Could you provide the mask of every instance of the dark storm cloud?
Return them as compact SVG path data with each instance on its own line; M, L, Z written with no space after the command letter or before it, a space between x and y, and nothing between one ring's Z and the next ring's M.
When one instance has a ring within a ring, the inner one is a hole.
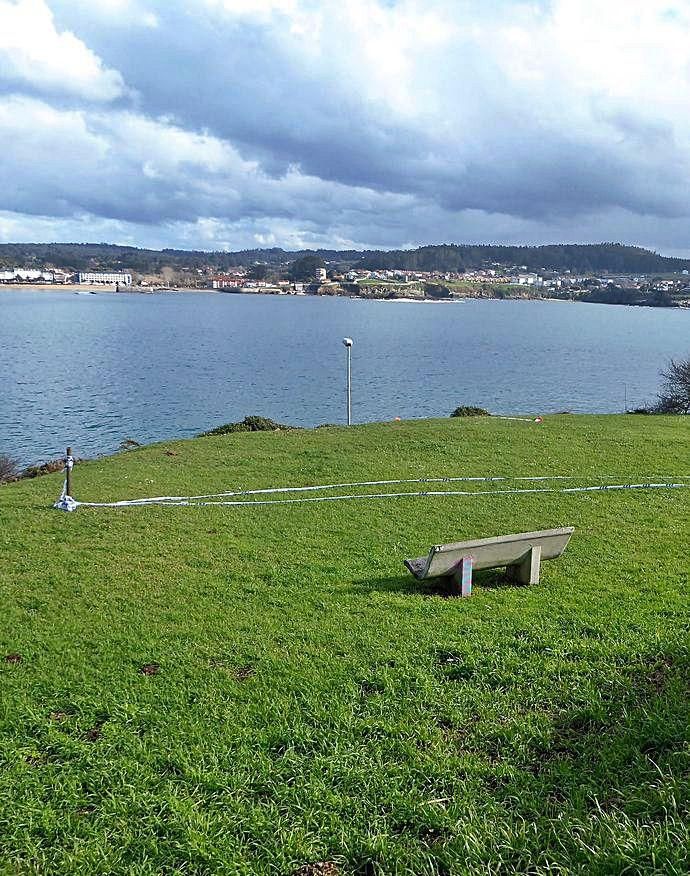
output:
M63 72L50 64L37 75L30 59L0 63L0 124L10 145L0 170L7 212L72 218L84 213L137 226L159 226L159 236L178 239L200 223L216 241L252 238L274 242L315 239L393 246L443 239L467 239L484 227L487 240L518 235L585 239L592 229L616 222L603 237L624 239L643 228L645 243L677 242L669 224L689 214L690 166L684 104L688 97L688 71L672 54L690 34L682 3L610 0L604 11L592 0L528 4L499 0L481 5L445 0L386 2L354 0L347 4L301 0L201 0L192 5L172 0L0 0L0 9L31 7L34 22L43 15L42 39L67 45L76 61ZM26 153L37 158L27 167Z

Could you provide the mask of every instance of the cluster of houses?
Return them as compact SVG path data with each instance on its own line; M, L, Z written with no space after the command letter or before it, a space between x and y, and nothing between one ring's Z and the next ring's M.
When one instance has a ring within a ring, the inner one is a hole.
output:
M342 273L319 266L307 284L348 283L356 283L367 280L394 283L436 282L473 279L480 280L485 278L498 282L502 281L495 271L477 271L465 274L433 271L379 270L352 270ZM265 281L249 279L247 270L238 268L227 272L215 274L210 278L210 288L218 290L253 289L273 288L294 291L301 291L305 284L292 282L288 280L277 280ZM503 282L509 282L504 277Z
M412 287L423 296L430 286L446 286L446 294L452 296L472 295L471 284L477 284L477 294L516 297L554 297L590 300L607 300L613 290L616 300L612 303L663 303L667 300L680 306L690 306L690 275L687 270L671 277L577 275L568 270L560 272L550 271L530 272L525 265L505 266L495 264L479 269L461 272L405 270L399 269L375 270L353 269L341 271L336 268L317 267L311 278L301 282L267 276L264 280L256 278L271 273L265 265L250 268L238 267L216 274L212 268L197 269L190 278L179 280L182 286L205 287L220 291L286 295L323 294L359 294L358 285L363 295L370 297L378 290L381 294L402 295ZM14 268L0 269L0 284L109 285L123 291L132 291L134 283L132 274L126 271L84 271L74 273L59 269ZM157 278L138 277L136 291L148 291L160 287Z
M213 275L210 282L210 288L219 291L242 292L259 292L279 294L307 294L303 291L306 284L287 280L277 280L273 281L249 279L245 270L239 269L235 272L231 272Z
M132 286L132 274L125 272L83 272L71 273L60 270L42 270L19 268L0 270L0 283L9 284L54 284L61 285L70 284L109 285Z
M72 282L72 275L62 271L50 270L40 270L20 268L13 268L11 269L0 270L0 283L54 283L61 284Z

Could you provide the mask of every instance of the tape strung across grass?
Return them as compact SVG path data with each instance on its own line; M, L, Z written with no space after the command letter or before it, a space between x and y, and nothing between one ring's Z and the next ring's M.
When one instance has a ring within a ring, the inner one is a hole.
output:
M78 507L113 508L153 505L166 506L221 506L236 507L254 505L279 505L373 499L445 497L468 497L549 493L559 493L563 494L631 490L674 489L690 488L690 484L683 475L668 482L650 482L568 487L540 487L486 490L437 490L367 493L352 493L330 496L325 496L271 499L246 499L237 497L313 492L347 488L425 483L455 483L460 482L491 483L511 481L534 482L578 480L577 476L505 476L501 477L446 477L388 480L344 483L297 487L285 487L234 491L192 496L164 496L112 502L79 502L65 495L65 490L55 506L67 510L74 510ZM66 499L70 499L69 507L65 507Z
M499 476L495 477L429 477L409 479L381 480L339 483L293 487L285 487L226 491L210 494L182 496L163 496L108 503L78 503L110 507L152 504L170 504L184 501L189 502L203 500L258 495L311 492L360 487L387 486L409 484L437 483L472 482L536 481L557 480L574 480L576 476L527 476L523 477Z

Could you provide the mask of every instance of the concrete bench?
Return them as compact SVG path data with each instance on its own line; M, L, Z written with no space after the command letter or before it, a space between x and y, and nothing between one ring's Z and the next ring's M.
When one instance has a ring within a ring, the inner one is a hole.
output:
M452 590L464 598L471 595L473 568L477 570L506 567L509 579L526 584L538 584L541 560L555 559L563 553L574 530L574 526L556 529L494 537L442 545L433 546L427 557L404 561L406 567L417 579L442 578L450 579Z

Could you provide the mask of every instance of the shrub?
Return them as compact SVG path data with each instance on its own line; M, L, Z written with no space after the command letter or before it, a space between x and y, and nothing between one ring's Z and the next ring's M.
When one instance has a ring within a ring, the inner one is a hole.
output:
M681 415L690 413L690 408L680 405L674 395L662 393L660 393L657 401L650 410L649 413L656 414L664 414Z
M230 423L219 426L211 430L201 433L200 437L204 437L234 433L239 432L274 431L289 431L296 427L278 423L269 418L257 416L247 416L242 422Z
M637 408L631 413L646 414L661 414L684 415L690 414L690 356L683 360L677 361L671 360L668 366L661 374L665 381L655 403L645 408Z
M15 460L6 455L0 455L0 484L14 481L18 479L19 475L19 469Z
M661 376L666 380L658 396L658 400L654 408L654 413L673 414L690 414L690 356L684 360L671 360L666 370L661 372Z
M462 406L455 409L454 412L449 416L454 417L465 417L486 416L490 416L489 412L482 408L471 406Z
M30 466L25 469L21 474L21 478L33 478L53 473L64 470L65 464L64 459L55 459L43 463Z

